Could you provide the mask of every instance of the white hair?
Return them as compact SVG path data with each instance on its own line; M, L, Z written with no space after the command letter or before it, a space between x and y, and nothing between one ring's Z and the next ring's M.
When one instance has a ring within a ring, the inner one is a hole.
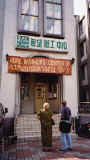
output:
M43 107L44 109L47 105L49 108L49 103L45 102L43 105Z

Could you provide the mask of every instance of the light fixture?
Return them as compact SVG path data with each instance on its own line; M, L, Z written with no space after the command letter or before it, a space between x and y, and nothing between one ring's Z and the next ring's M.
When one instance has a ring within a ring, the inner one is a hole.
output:
M7 55L6 53L6 61L8 61L9 57L8 53Z
M72 64L74 64L75 60L75 58L72 58L71 63Z

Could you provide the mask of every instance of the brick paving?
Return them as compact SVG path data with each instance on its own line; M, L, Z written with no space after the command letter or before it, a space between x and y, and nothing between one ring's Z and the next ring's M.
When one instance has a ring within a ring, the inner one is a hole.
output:
M41 143L39 139L34 140L26 139L18 139L16 144L13 144L5 145L5 149L4 153L0 153L5 155L7 152L8 156L8 160L73 160L90 160L90 139L86 138L79 137L76 135L72 135L72 139L73 149L72 151L64 152L66 153L59 151L60 147L61 149L60 138L54 139L53 140L52 152L44 152L42 151L42 147Z

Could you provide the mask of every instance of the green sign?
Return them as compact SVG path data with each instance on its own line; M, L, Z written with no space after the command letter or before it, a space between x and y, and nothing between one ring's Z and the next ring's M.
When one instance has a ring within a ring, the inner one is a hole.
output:
M26 49L41 50L47 51L62 52L68 52L68 47L67 42L66 40L58 39L45 38L41 37L28 36L24 35L17 35L16 40L16 48Z

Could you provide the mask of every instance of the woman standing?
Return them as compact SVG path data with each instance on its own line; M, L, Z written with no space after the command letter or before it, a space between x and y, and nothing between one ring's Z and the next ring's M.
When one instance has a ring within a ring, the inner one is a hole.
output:
M43 148L43 151L51 151L52 143L52 124L53 114L50 110L49 105L48 103L44 103L43 105L43 109L38 113L38 119L40 120L41 126L41 140Z

